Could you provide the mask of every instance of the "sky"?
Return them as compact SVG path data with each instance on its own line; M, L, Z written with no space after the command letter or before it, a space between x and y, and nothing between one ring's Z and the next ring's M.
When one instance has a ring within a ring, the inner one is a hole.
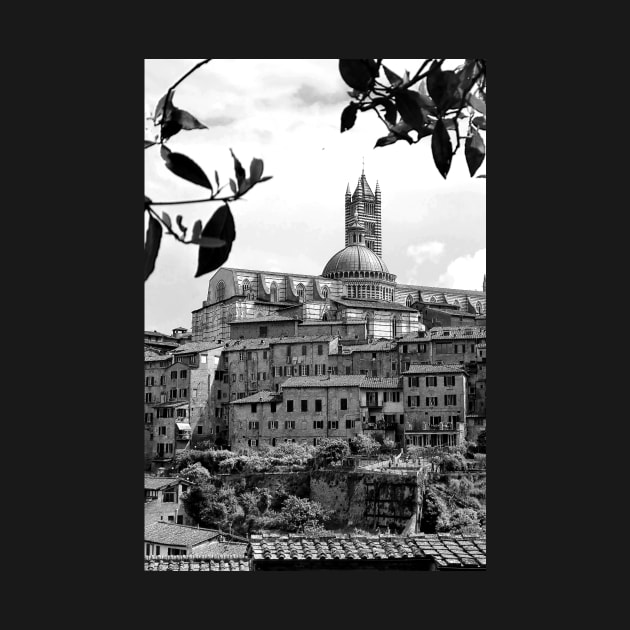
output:
M455 157L446 181L433 164L429 137L412 146L402 141L390 146L374 148L376 140L388 132L374 112L359 113L354 128L340 134L340 113L350 101L349 88L339 76L338 59L312 60L225 59L212 61L196 70L175 90L173 105L190 112L210 129L181 131L167 142L170 149L193 158L213 182L216 169L222 184L234 176L231 148L248 172L252 158L264 160L264 174L273 176L230 205L236 224L236 238L225 266L314 275L319 275L330 257L344 247L344 196L348 183L353 193L364 164L365 176L374 191L377 179L381 188L383 259L399 283L481 290L486 266L486 178L470 178L462 148ZM192 311L201 307L213 272L195 279L198 248L193 245L184 245L164 234L154 272L145 283L145 329L169 333L177 326L191 327ZM145 194L156 202L206 197L208 190L181 179L168 171L156 146L145 150ZM145 117L150 116L167 89L202 59L145 59ZM189 228L198 218L205 224L220 203L157 207L168 212L174 221L178 213ZM414 72L424 60L385 59L383 63L400 75ZM145 120L145 138L152 139L158 128ZM453 67L464 60L449 60L444 69ZM477 174L486 173L485 160Z

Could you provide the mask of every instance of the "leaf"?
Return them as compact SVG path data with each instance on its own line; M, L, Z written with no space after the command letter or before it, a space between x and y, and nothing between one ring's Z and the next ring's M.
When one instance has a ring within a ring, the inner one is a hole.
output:
M475 109L485 116L486 114L486 103L482 100L473 94L469 93L467 98L470 105Z
M217 189L220 188L219 177L217 170L215 170L215 179L217 187Z
M395 103L391 100L387 98L383 97L378 98L373 100L373 104L380 105L384 106L385 112L384 117L387 122L391 125L395 125L397 117L397 112Z
M162 213L162 218L163 222L167 225L169 229L172 229L172 223L169 215L165 212Z
M453 153L450 138L443 122L440 118L436 124L432 136L431 147L435 164L438 170L445 179L450 169Z
M376 75L374 73L376 64L373 60L359 59L339 59L339 69L342 79L352 88L361 92L365 92L369 90Z
M176 220L176 222L180 230L183 234L185 236L187 229L182 223L182 219L183 219L182 215L177 215Z
M200 247L207 247L212 248L221 247L226 245L226 241L222 239L214 237L200 237L198 243Z
M484 161L486 151L484 142L477 130L475 129L472 134L472 135L467 138L465 144L465 156L471 177L473 176Z
M389 134L389 135L378 139L375 145L375 149L377 147L386 146L394 143L401 139L393 134Z
M152 216L150 216L149 223L146 236L145 249L144 274L144 280L146 281L153 271L160 246L162 234L162 228L160 223Z
M226 242L222 247L199 247L198 260L198 265L195 277L201 276L218 268L227 260L232 247L233 240L235 239L235 227L233 217L228 205L226 204L217 209L202 231L201 238L207 238L220 239Z
M486 130L486 117L484 116L478 116L472 119L473 126L474 125L479 129Z
M426 123L426 117L422 110L422 104L418 92L410 90L401 90L395 94L396 105L399 112L404 121L413 129L420 130Z
M262 182L272 179L273 176L264 176L266 177L262 177L259 181L259 183Z
M459 79L457 75L454 71L443 71L437 62L434 62L427 76L427 89L439 112L442 113L450 107L454 107L458 103L459 85Z
M145 149L158 143L151 141L145 139L144 142L144 147Z
M341 115L341 133L352 128L355 124L357 113L359 106L355 103L351 103L345 107Z
M161 145L161 156L165 161L166 167L178 176L191 182L209 189L212 191L212 186L204 172L195 162L183 154L173 152L164 145Z
M152 203L152 200L145 195L145 207Z
M202 224L201 220L197 220L194 224L191 238L191 242L194 243L200 242L199 241L202 229Z
M242 182L246 179L246 174L244 169L232 150L230 149L234 162L235 172L237 180L238 188L240 190Z
M261 175L262 176L264 165L263 160L257 158L253 158L250 167L250 181L252 185L260 180Z
M176 120L165 120L164 118L160 128L160 137L162 141L165 141L177 134L182 128L181 124Z
M233 179L230 179L229 182L230 187L233 193L233 194L237 194L237 189L238 191L236 184Z
M182 129L186 130L201 129L208 129L208 127L195 118L193 115L186 111L173 106L173 109L171 115L171 119L178 122Z
M168 120L170 113L172 109L172 101L174 94L175 90L170 90L159 100L153 117L154 123L158 124L157 123L160 116L164 119Z
M384 72L392 87L398 87L404 81L401 77L391 70L384 65L383 66Z
M482 175L478 175L477 178L486 178L486 174L480 174Z

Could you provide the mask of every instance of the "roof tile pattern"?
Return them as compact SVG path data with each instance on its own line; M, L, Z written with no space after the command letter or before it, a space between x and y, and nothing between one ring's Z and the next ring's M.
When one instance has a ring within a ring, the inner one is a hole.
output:
M465 373L466 371L461 365L453 364L436 365L434 364L411 364L408 370L401 373L405 375L410 374L428 374L451 373Z
M332 375L328 376L300 376L288 378L281 386L283 388L300 387L298 388L319 387L357 387L362 385L366 378L364 375Z
M251 571L248 558L238 558L226 556L145 556L144 565L144 571Z
M432 557L440 568L450 566L486 568L486 537L439 534L418 534L409 536L381 536L377 537L357 536L332 536L313 538L298 535L286 536L262 535L251 535L252 560L309 560L348 559L361 560L384 559L419 558Z
M145 542L151 542L166 545L178 545L183 546L196 545L200 543L219 536L217 531L182 525L160 521L145 525L144 538Z

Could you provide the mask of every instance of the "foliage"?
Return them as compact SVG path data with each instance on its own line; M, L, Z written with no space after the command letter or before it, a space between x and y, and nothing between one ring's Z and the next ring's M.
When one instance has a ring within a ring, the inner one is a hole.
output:
M385 439L381 445L380 446L380 452L384 454L390 454L395 450L396 450L395 442L393 440L389 439Z
M482 430L478 435L477 438L477 442L478 452L481 453L486 453L486 430Z
M447 532L457 534L480 535L482 530L478 512L471 508L457 508L451 512L445 511L438 516L436 527L436 532Z
M339 438L323 438L315 451L317 457L324 461L325 465L333 464L339 462L350 454L350 448L346 440Z
M198 263L195 278L219 268L227 260L236 235L234 220L228 203L240 198L256 185L272 178L262 176L264 165L261 159L253 158L250 165L249 177L234 152L230 149L234 163L235 179L228 179L232 195L220 196L221 192L228 184L221 186L218 171L213 172L216 189L202 168L186 155L171 150L165 143L182 130L204 130L209 128L188 112L173 105L174 89L186 78L212 59L206 59L197 64L174 84L158 102L152 121L160 129L159 136L144 141L145 150L158 145L166 168L179 177L209 191L209 197L184 201L154 201L145 196L145 210L149 216L145 247L144 278L145 282L154 270L164 229L170 235L183 244L193 244L198 246ZM183 216L178 214L174 222L165 211L160 215L154 208L158 206L208 202L223 202L204 226L200 220L196 221L191 230L190 239L186 240L188 229L183 223Z
M350 439L350 450L355 454L370 456L379 452L382 446L371 436L364 434L359 434Z
M305 527L318 527L323 525L330 517L329 511L324 509L319 503L310 500L306 498L300 498L293 496L288 496L284 502L276 523L277 527L289 532L304 532Z
M341 132L351 129L355 124L358 112L374 111L389 131L388 135L377 139L375 147L387 146L403 140L410 144L419 143L424 137L430 137L434 162L441 175L446 179L454 156L460 148L463 136L465 157L471 177L477 172L485 157L485 145L481 132L486 130L486 61L482 59L466 59L464 64L455 70L442 70L445 59L426 59L411 78L407 70L401 78L379 60L367 59L339 59L339 69L342 79L353 89L349 94L352 100L343 110L341 116ZM455 137L455 148L451 141L451 132ZM381 69L387 82L381 80Z
M212 477L209 471L199 462L198 462L181 470L179 474L185 479L196 485L201 485L211 481Z

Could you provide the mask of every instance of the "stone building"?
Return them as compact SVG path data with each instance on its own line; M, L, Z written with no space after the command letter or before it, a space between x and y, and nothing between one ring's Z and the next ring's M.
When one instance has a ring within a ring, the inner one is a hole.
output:
M191 343L179 346L177 350L167 355L155 356L145 356L145 468L154 470L168 466L177 452L189 446L194 435L195 441L212 436L214 429L214 424L209 415L208 403L222 347L212 343Z
M145 475L144 482L145 506L145 524L156 522L161 522L189 525L195 524L193 520L188 514L182 501L182 495L192 484L185 480L175 477L158 477Z
M362 327L361 339L380 338L395 338L414 333L425 328L425 318L432 324L472 323L472 318L486 313L486 292L396 283L396 276L389 271L382 257L381 208L381 195L378 184L373 194L363 172L353 195L347 190L345 198L345 247L333 255L318 276L302 274L222 267L209 280L207 298L192 314L192 341L223 341L230 338L230 324L235 323L233 337L274 336L284 325L292 335L308 334L290 329L292 322L286 319L283 325L278 318L289 317L299 320L300 327L334 321L336 325ZM425 314L426 307L435 308L440 313L449 309L453 312L440 318L431 312Z
M404 432L406 446L453 446L461 443L465 437L466 405L466 371L461 365L431 365L413 364L403 374Z

